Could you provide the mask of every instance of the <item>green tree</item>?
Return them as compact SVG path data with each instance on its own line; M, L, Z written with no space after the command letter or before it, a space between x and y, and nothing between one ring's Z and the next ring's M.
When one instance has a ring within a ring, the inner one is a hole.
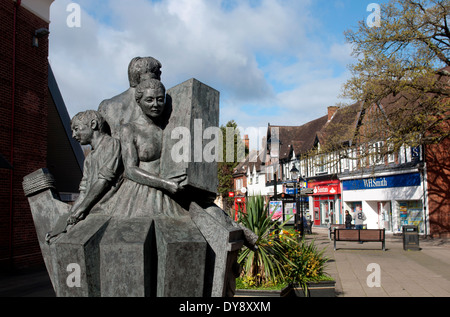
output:
M232 200L228 197L228 193L234 189L233 171L240 162L239 153L243 153L248 154L248 149L245 149L245 147L239 131L237 123L233 120L231 120L224 126L220 127L223 136L222 151L222 158L218 164L218 183L219 181L218 192L220 196L222 196L224 204L224 210L228 210L228 206L232 206ZM234 151L231 153L227 153L227 151ZM231 136L233 139L228 140Z
M396 152L403 143L412 146L437 143L449 137L450 89L450 31L449 26L450 4L449 0L392 0L381 6L381 27L371 27L364 21L360 21L358 29L345 32L347 40L353 47L353 54L358 58L356 63L350 66L352 77L343 87L343 97L362 102L369 120L375 128L369 128L359 131L359 137L368 140L383 137L390 142L389 151Z

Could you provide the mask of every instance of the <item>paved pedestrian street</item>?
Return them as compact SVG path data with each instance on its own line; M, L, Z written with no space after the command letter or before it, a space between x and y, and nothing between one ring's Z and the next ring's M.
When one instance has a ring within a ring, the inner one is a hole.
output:
M381 242L366 242L362 244L355 242L337 242L337 250L334 251L333 242L328 239L327 229L315 228L312 235L307 236L308 241L314 239L316 244L320 248L326 248L325 254L330 258L325 271L336 280L337 297L450 297L450 242L445 240L428 240L420 239L419 244L421 249L419 251L403 250L403 242L401 236L386 235L386 251L381 250Z

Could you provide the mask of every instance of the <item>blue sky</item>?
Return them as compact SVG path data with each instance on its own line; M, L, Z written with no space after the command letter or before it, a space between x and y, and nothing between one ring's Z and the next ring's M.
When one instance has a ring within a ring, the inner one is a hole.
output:
M70 116L88 109L97 109L101 101L121 93L128 88L127 65L134 56L152 56L163 62L162 80L167 89L193 77L221 91L220 123L224 124L230 120L235 120L240 127L267 127L268 123L275 125L301 125L326 114L327 107L345 101L339 98L341 86L349 77L347 64L354 62L349 45L345 41L344 30L357 27L359 21L366 20L370 13L366 11L368 5L376 1L354 0L134 0L56 0L51 6L50 43L49 59L68 109ZM71 13L66 10L70 3L80 4L80 27L71 28L67 24L67 18Z

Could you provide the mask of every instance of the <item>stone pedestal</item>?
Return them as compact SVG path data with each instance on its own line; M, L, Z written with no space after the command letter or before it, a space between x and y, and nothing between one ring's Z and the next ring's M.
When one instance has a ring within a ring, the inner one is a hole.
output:
M50 249L53 256L54 266L55 290L57 297L97 297L101 296L100 283L100 259L99 244L110 220L110 216L96 215L90 215L84 220L69 230L50 245ZM67 280L73 278L72 282ZM78 286L75 282L79 282Z
M189 217L174 219L162 216L153 218L113 219L109 225L100 244L101 281L102 297L203 297L206 252L207 244L200 232Z
M155 232L157 243L157 259L158 263L157 276L158 283L157 294L158 297L203 297L205 266L207 243L200 232L189 217L173 219L165 217L160 217L155 219Z
M101 281L102 297L147 297L156 295L156 248L154 234L154 227L152 218L136 218L132 219L113 219L107 229L103 239L100 244Z
M229 283L235 283L237 271L236 265L238 253L244 242L244 238L242 230L236 227L231 224L231 218L227 217L230 221L222 221L226 217L220 215L225 213L215 205L205 209L201 207L196 203L192 203L190 207L190 213L193 220L196 225L200 230L208 243L208 249L205 270L205 288L204 297L225 297L233 295L226 292L230 290Z

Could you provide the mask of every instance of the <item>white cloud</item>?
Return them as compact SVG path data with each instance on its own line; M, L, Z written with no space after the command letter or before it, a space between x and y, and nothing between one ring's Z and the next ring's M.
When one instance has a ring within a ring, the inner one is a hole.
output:
M268 121L272 124L297 123L293 117L284 117L293 111L309 113L312 120L325 114L327 106L336 99L343 77L334 75L329 62L325 62L327 54L332 54L335 61L346 64L346 46L313 42L309 35L318 24L309 12L310 0L297 0L225 1L229 6L225 9L223 0L162 0L158 1L138 0L108 0L100 1L78 0L82 10L80 28L69 28L66 24L68 0L56 0L51 9L50 61L71 116L77 112L88 109L96 109L101 101L122 92L128 87L127 72L128 63L134 56L152 56L163 62L162 80L167 88L193 77L221 91L221 123L233 119L241 126L266 126ZM258 55L268 56L270 60L262 65Z
M285 125L300 125L323 116L327 114L327 107L336 105L337 96L341 93L341 85L344 79L339 77L340 78L322 78L313 80L292 90L280 93L278 96L279 102L286 111L286 114L291 114L286 116Z

